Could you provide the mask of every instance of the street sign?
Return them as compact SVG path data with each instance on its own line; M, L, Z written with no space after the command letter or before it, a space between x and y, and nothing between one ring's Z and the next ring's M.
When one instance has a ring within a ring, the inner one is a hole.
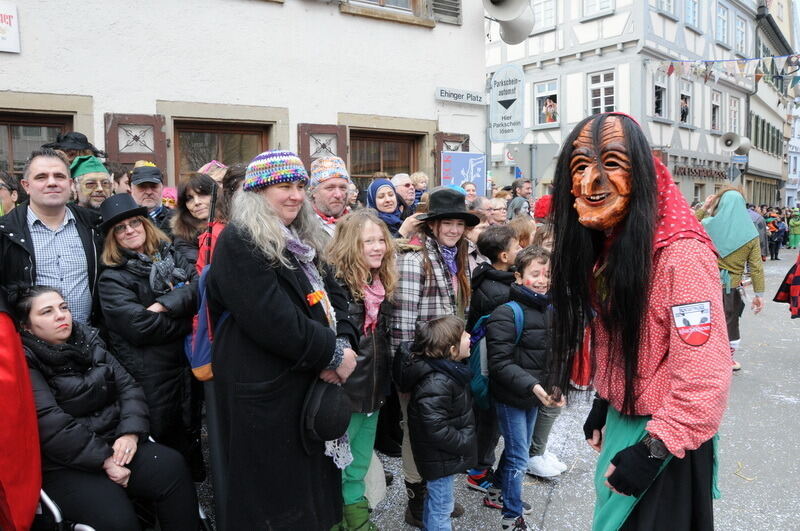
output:
M741 172L738 167L734 164L729 164L727 172L727 177L730 181L735 182L741 176Z
M442 101L448 101L458 103L478 105L486 105L486 99L485 94L477 92L459 89L437 87L435 90L435 99Z
M468 182L475 183L477 194L483 196L486 192L486 159L485 155L481 153L457 152L443 151L441 154L441 180L443 186L452 185L462 186Z
M499 68L492 77L491 82L490 113L489 133L491 141L499 143L518 142L524 138L525 134L523 123L525 80L524 72L519 65L506 65Z
M746 164L748 161L748 156L746 155L732 155L731 158L730 162L734 164Z

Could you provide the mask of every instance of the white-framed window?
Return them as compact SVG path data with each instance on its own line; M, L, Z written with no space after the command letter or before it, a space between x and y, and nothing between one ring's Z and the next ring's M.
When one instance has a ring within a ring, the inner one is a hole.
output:
M559 122L558 97L558 80L550 80L534 84L535 114L535 125L554 124Z
M720 131L723 129L722 118L722 93L716 90L712 90L711 97L711 130L716 131Z
M610 10L613 8L612 0L583 0L583 16L585 17L595 15L595 14Z
M604 112L610 112L615 110L615 91L614 70L588 74L588 90L589 114L592 115Z
M413 11L413 7L412 0L357 0L361 3L379 5L377 6L407 11Z
M733 96L729 96L728 107L729 127L732 132L739 134L740 128L739 122L740 118L740 99Z
M548 28L555 26L556 20L556 4L555 0L532 0L531 5L534 17L534 25L533 30Z
M746 36L747 30L747 25L745 19L737 14L735 22L735 37L734 46L736 52L742 55L746 55L747 47L747 40Z
M653 115L659 117L664 118L668 118L668 86L666 74L662 72L656 72L654 76L653 107Z
M670 13L674 13L674 0L658 0L657 5L658 9L665 12Z
M693 83L688 80L682 79L679 81L680 87L679 118L681 123L691 124L693 117L692 107L693 91Z
M685 0L685 23L694 27L698 28L700 27L699 16L699 0Z
M706 199L705 190L705 184L699 183L695 183L693 189L693 202L702 202Z
M729 41L729 9L725 6L719 3L717 7L716 28L716 40L727 44Z

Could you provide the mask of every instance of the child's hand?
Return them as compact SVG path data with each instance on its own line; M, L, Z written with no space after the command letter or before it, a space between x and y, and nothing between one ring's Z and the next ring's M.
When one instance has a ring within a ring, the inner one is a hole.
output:
M536 397L546 406L551 407L562 407L565 405L565 401L564 397L559 394L561 393L554 393L554 395L559 395L557 398L548 394L540 384L536 384L533 388L533 392Z

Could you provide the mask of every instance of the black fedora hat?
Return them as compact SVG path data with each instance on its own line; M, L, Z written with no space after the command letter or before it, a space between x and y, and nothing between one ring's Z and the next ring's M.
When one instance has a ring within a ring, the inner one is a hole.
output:
M88 138L83 133L72 131L63 134L59 134L55 142L45 144L41 147L62 150L90 150L97 155L104 156L105 154L88 141Z
M130 194L115 194L104 201L100 206L100 212L103 220L100 226L101 231L105 233L118 222L131 217L140 216L147 216L148 208L137 205Z
M420 215L417 218L424 221L430 221L444 219L460 219L464 220L467 226L472 227L480 223L479 218L467 211L465 203L465 195L454 189L447 187L437 187L430 193L428 201L429 207L428 212Z
M339 385L327 383L320 379L315 377L306 393L301 414L301 443L308 454L314 454L314 447L326 441L337 440L346 433L353 411L351 402L343 388Z

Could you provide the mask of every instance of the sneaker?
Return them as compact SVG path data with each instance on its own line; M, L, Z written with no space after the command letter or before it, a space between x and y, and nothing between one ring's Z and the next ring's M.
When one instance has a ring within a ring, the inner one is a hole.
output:
M494 479L493 470L490 468L479 474L467 474L467 487L473 490L486 493L488 489L494 487Z
M503 506L503 497L501 491L501 489L492 487L488 489L483 501L484 506L494 509L502 510ZM523 514L530 514L532 511L532 506L526 502L522 500Z
M742 366L740 363L734 360L732 360L732 369L733 371L737 371L741 370Z
M547 462L551 464L554 468L558 470L562 473L568 469L567 465L561 461L559 459L555 454L548 452L550 451L544 450L543 456Z
M542 478L552 478L560 475L561 471L548 461L542 456L536 456L529 458L527 466L527 473Z
M515 518L503 518L501 521L501 531L512 531L527 530L529 529L523 517L521 516Z

